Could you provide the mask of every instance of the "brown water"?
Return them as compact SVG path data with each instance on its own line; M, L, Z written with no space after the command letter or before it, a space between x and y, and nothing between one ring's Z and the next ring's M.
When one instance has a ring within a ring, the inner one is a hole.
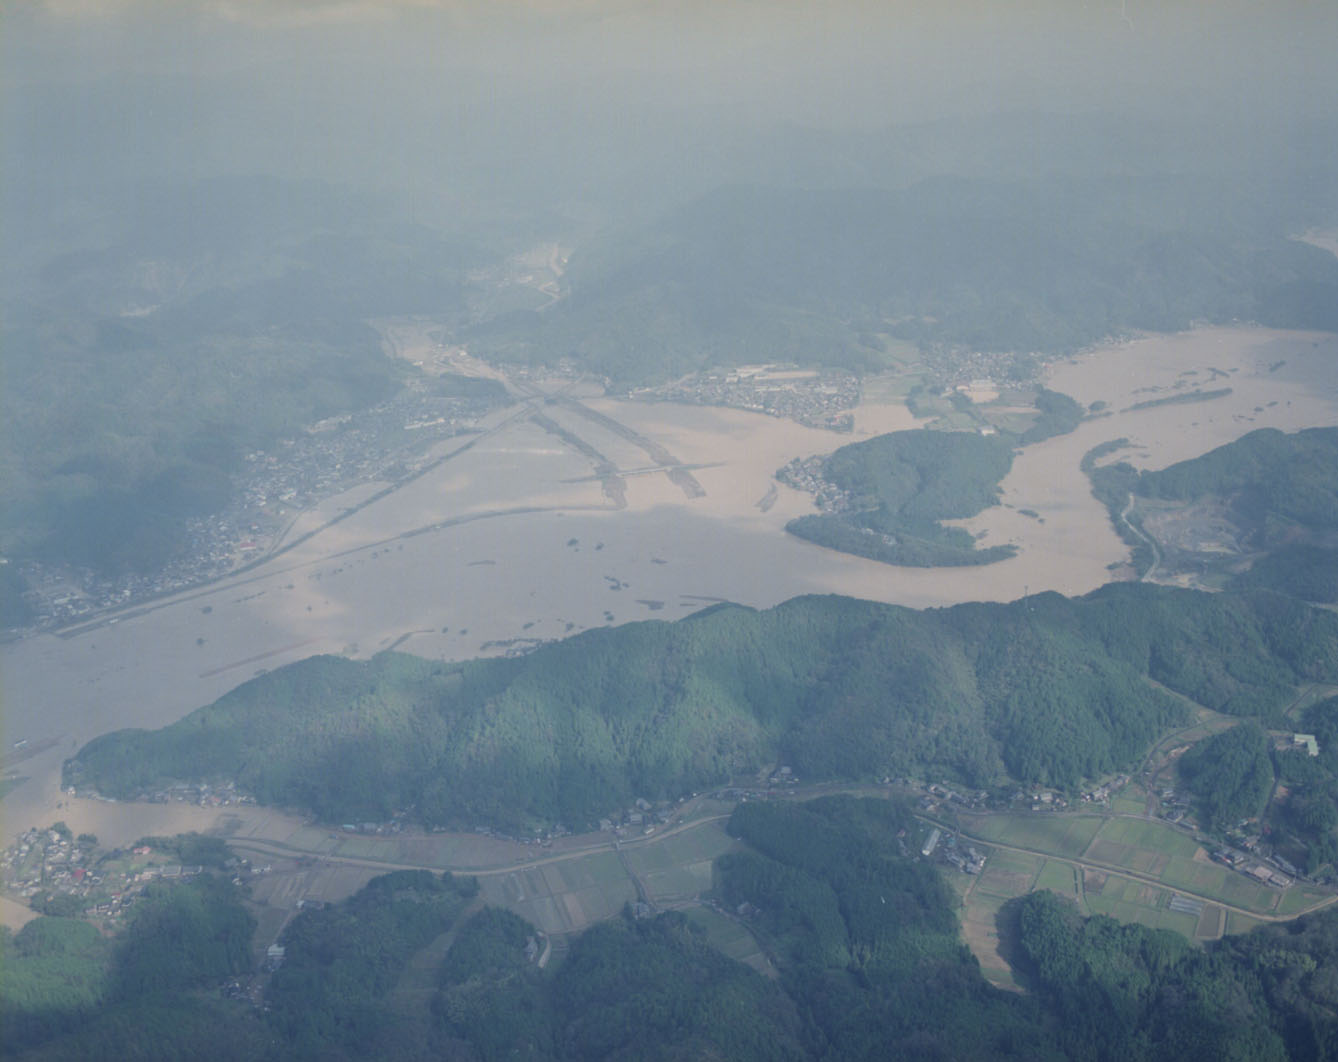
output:
M830 451L851 438L748 412L589 398L587 405L649 438L689 466L706 495L692 499L661 471L626 476L626 508L617 509L593 479L590 460L532 422L514 420L432 473L321 533L256 572L134 612L74 636L41 635L0 649L6 742L58 739L55 746L18 766L29 779L0 802L7 835L71 812L58 788L60 762L85 741L115 728L164 726L257 673L320 651L368 656L396 642L405 651L449 660L500 651L517 640L557 638L586 628L643 619L674 619L721 598L764 608L799 594L835 592L920 607L974 600L1007 600L1046 588L1077 595L1099 586L1127 554L1078 468L1082 455L1103 441L1125 435L1135 446L1125 457L1144 467L1160 467L1206 451L1258 427L1297 428L1338 424L1338 336L1237 328L1152 337L1099 350L1053 367L1048 384L1084 403L1105 401L1113 413L1021 453L1003 485L1003 505L963 523L987 545L1011 541L1021 549L1015 559L977 569L899 569L822 549L784 534L786 520L811 510L809 497L782 487L766 512L758 504L773 486L773 472L793 457ZM627 472L656 465L643 448L560 405L543 412ZM1232 387L1224 399L1125 412L1134 403L1176 394ZM859 411L857 421L867 432L914 425L903 409L880 407Z

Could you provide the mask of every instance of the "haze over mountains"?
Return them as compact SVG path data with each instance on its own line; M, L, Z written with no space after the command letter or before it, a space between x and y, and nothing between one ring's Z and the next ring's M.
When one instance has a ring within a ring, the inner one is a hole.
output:
M1331 220L1337 207L1333 76L1320 52L1334 16L1311 4L1205 13L1196 5L1036 5L1007 13L988 4L870 6L731 5L664 10L637 4L519 5L197 4L176 7L112 2L25 8L10 15L7 39L5 329L12 365L7 397L5 552L114 570L124 563L64 540L59 527L101 508L155 512L162 523L219 509L222 486L197 499L159 498L162 477L233 475L238 453L391 392L366 319L409 313L444 315L479 355L553 365L565 357L625 388L712 365L784 360L871 370L887 364L887 343L1060 353L1133 329L1182 329L1194 321L1251 320L1282 327L1333 328L1338 260L1289 236ZM573 248L556 304L515 307L480 297L479 273L544 239ZM107 521L111 558L142 555L136 537L172 554L181 537L147 532L129 511Z
M1338 806L1338 622L1332 614L1338 366L1338 7L1308 1L804 0L43 0L4 11L0 177L0 682L4 696L2 916L0 983L6 1057L543 1058L1320 1058L1333 1056Z

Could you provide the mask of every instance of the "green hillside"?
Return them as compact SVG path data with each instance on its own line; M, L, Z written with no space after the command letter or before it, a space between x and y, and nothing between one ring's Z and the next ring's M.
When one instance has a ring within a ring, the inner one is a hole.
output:
M1127 509L1131 496L1189 504L1212 498L1223 502L1249 548L1270 551L1249 572L1231 582L1234 589L1268 589L1317 602L1332 601L1336 592L1332 565L1332 534L1338 530L1338 427L1320 427L1289 434L1270 428L1256 430L1208 453L1161 469L1140 471L1124 460L1098 466L1097 461L1129 444L1127 439L1113 439L1090 450L1081 463L1091 482L1093 494L1108 508L1115 530L1131 548L1134 567L1145 573L1154 561L1137 509Z
M1297 530L1324 531L1338 530L1338 427L1319 427L1286 434L1276 429L1259 429L1195 459L1184 461L1159 471L1144 472L1139 478L1137 492L1143 497L1192 501L1209 495L1230 498L1234 516L1246 526L1257 528L1264 543L1282 542Z
M413 809L425 823L520 825L556 821L577 829L637 797L668 798L787 763L802 777L862 778L930 772L985 786L1008 779L1066 786L1128 764L1185 711L1179 702L1147 678L1217 710L1266 717L1284 707L1299 681L1338 679L1338 617L1274 595L1207 594L1134 584L1113 584L1076 600L1048 593L1010 604L972 604L923 612L838 597L803 597L762 612L724 605L675 623L647 622L589 632L518 658L447 664L386 652L364 663L319 656L261 676L162 731L125 730L95 739L67 763L66 782L121 798L154 791L173 780L233 780L264 803L308 808L326 821L385 820L397 809Z
M997 502L999 483L1012 466L1014 438L1000 435L983 436L972 432L944 432L916 430L891 433L841 447L823 461L822 477L850 498L846 512L799 517L786 524L789 533L824 546L892 564L921 567L985 564L1015 555L1012 545L976 550L972 536L961 528L943 526L942 520L972 516Z

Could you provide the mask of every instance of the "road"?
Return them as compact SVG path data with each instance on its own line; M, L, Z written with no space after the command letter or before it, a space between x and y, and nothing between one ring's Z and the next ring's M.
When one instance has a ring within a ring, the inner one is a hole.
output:
M587 843L563 851L519 857L513 862L503 864L434 866L425 868L421 865L362 856L346 856L302 850L282 843L241 838L227 841L234 849L269 857L318 857L328 865L344 865L389 870L410 869L444 870L481 877L499 876L583 858L609 849L610 841L597 834ZM1267 914L1229 903L1213 896L1167 885L1155 876L1086 857L1073 857L1037 848L1003 843L961 830L960 837L987 848L1059 860L1084 870L1091 870L1136 881L1228 910L1257 921L1284 922L1326 907L1338 901L1338 894L1332 895L1295 914L1284 916ZM688 831L728 819L728 813L707 815L659 829L652 835L619 840L617 847L619 851L653 845ZM822 793L852 792L869 795L868 787L821 786ZM951 832L957 831L957 824L921 815L920 820ZM1130 815L1125 817L1143 820L1141 816ZM805 796L819 795L805 792Z
M1137 537L1149 546L1152 556L1152 561L1147 571L1140 575L1140 581L1153 581L1153 576L1161 561L1161 556L1156 541L1145 532L1131 522L1128 517L1135 503L1135 496L1131 493L1124 507L1119 514L1120 521Z
M1166 885L1158 877L1084 857L1076 858L1030 847L1007 844L977 836L961 829L960 837L989 848L1053 859L1081 868L1138 881L1178 895L1212 904L1254 920L1265 922L1290 922L1301 916L1324 908L1338 901L1338 894L1332 895L1303 910L1290 915L1270 915L1238 906L1208 895ZM952 824L923 816L917 816L922 821L951 832L957 828Z
M280 842L247 838L228 838L227 843L232 849L272 857L301 858L318 858L328 864L382 869L386 871L426 869L484 877L503 875L586 857L610 849L610 841L601 837L578 847L529 858L522 856L510 863L487 865L458 864L425 866L420 863L408 863L372 857L331 854L300 848ZM619 850L650 846L688 831L728 819L728 813L705 816L660 829L651 835L619 840Z

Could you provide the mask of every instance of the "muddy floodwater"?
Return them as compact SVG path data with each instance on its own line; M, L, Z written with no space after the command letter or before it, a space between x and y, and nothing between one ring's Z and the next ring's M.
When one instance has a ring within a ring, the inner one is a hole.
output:
M674 620L721 599L763 608L800 594L834 592L919 607L1016 598L1028 590L1081 594L1107 581L1128 555L1078 467L1084 453L1104 441L1127 436L1132 446L1120 456L1142 467L1164 467L1266 426L1289 430L1338 423L1338 336L1237 328L1144 338L1084 354L1050 367L1048 385L1087 405L1104 401L1106 414L1021 453L1004 483L1002 504L964 523L985 544L1014 543L1019 556L985 568L900 569L833 552L785 535L785 522L812 509L809 497L776 484L772 474L794 457L827 452L855 438L752 413L716 408L620 401L574 392L568 401L530 400L495 414L478 438L442 444L436 469L297 543L260 569L77 629L25 639L0 649L6 751L20 740L35 752L9 767L28 779L0 800L5 833L73 814L90 801L60 808L59 764L82 743L113 728L164 726L259 673L317 652L365 657L389 647L445 660L499 654L599 626L649 619ZM856 411L862 433L916 425L906 411L891 407ZM363 487L294 526L289 542L375 492ZM1132 408L1161 398L1231 390L1206 400Z

